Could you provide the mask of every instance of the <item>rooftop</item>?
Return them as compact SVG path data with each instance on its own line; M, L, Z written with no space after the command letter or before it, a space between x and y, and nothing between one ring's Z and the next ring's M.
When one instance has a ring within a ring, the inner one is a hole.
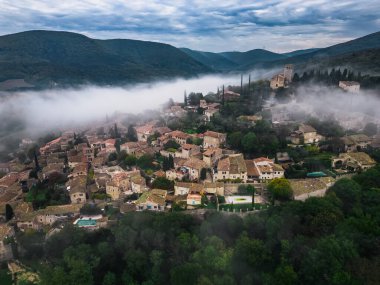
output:
M375 160L374 160L367 154L363 152L354 152L350 153L347 153L346 155L352 158L361 164L368 165L372 165L376 164Z

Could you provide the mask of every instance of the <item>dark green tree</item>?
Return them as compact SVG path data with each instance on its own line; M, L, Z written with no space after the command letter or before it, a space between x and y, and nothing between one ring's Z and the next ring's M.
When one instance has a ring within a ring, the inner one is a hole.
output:
M268 191L271 193L273 201L275 200L282 201L287 201L293 198L293 192L290 184L288 180L284 178L274 178L268 185Z
M5 211L6 221L8 221L12 219L14 215L13 209L10 204L6 204Z

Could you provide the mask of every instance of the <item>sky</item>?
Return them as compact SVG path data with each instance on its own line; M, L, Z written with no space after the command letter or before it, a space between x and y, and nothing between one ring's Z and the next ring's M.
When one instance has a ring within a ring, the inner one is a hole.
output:
M0 0L0 35L36 29L69 31L81 33L91 37L100 39L123 38L163 42L179 47L186 47L198 50L218 52L225 51L245 51L257 48L263 48L276 52L287 52L293 50L328 46L380 31L380 0L374 0L264 0L254 1L232 0L177 0L173 1L163 0L64 0L60 1L44 0Z

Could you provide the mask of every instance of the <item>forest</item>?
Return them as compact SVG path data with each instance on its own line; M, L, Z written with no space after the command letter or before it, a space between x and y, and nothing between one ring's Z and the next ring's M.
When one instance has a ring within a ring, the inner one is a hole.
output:
M136 212L123 215L115 225L109 228L91 232L68 226L45 241L44 232L31 231L19 234L18 240L22 249L20 253L21 261L40 272L41 284L52 285L65 284L98 285L127 284L226 284L337 284L378 284L380 260L380 165L350 178L342 178L328 190L324 198L310 198L304 202L296 201L286 202L263 211L244 216L208 211L204 215L188 214L182 212L160 213Z

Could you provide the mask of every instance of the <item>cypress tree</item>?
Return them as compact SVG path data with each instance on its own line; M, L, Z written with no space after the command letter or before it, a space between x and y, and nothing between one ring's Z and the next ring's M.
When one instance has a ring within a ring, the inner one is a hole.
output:
M243 74L241 74L241 87L240 92L243 97Z
M251 89L251 75L249 74L248 90L248 95L250 95Z
M188 102L187 104L188 100L186 90L184 92L184 106L187 106Z
M37 173L40 169L40 168L37 155L36 151L34 151L34 155L35 169Z
M119 138L120 136L118 130L117 125L115 122L114 129L115 138Z
M225 95L224 92L225 94L224 86L223 84L222 93L222 105L226 104L225 103Z
M174 159L172 155L169 155L168 164L168 165L170 169L174 168Z
M10 204L6 204L5 211L6 209L6 221L8 221L12 219L14 215L13 209L12 208Z

